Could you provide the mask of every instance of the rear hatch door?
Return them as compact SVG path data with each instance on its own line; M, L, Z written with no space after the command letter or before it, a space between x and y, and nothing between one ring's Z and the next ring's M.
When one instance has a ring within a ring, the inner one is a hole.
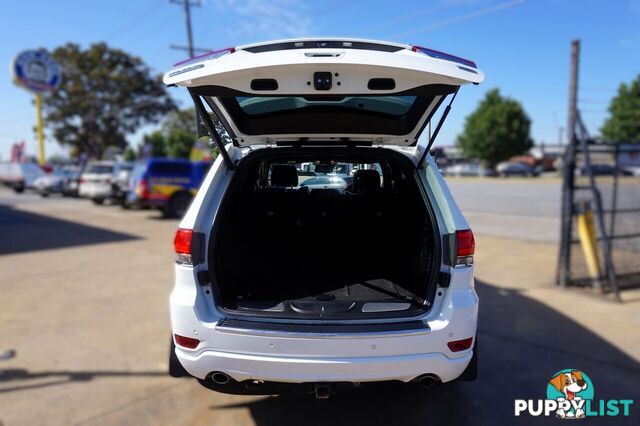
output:
M187 86L194 96L202 96L223 123L236 146L263 145L273 143L342 144L346 141L385 145L415 145L422 131L447 95L455 93L462 84L483 82L484 75L471 61L433 50L413 46L360 40L330 39L326 40L304 39L257 44L214 52L176 64L164 77L165 84Z

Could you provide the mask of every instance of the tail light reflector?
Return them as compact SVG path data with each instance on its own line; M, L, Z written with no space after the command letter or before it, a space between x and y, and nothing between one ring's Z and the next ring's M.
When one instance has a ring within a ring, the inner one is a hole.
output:
M183 336L176 334L174 334L175 341L177 345L190 349L194 349L195 348L199 345L200 341L197 339L192 338Z
M469 265L473 264L473 257L475 249L475 242L473 232L469 229L465 230L460 230L456 231L456 265Z
M473 337L471 337L464 339L455 341L451 341L447 343L447 345L452 352L457 352L469 349L472 345L473 341Z
M184 229L180 228L176 233L174 240L174 247L176 255L176 262L184 264L188 264L192 265L193 263L191 252L191 244L193 232L191 229Z

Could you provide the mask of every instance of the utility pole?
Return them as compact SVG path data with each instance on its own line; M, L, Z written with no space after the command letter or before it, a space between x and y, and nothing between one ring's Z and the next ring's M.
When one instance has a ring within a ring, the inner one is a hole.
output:
M188 0L170 0L171 3L177 4L181 4L184 10L187 35L187 39L188 45L186 46L175 45L171 45L170 48L178 50L186 50L190 57L194 57L196 52L207 52L213 50L210 49L194 47L193 42L193 38L191 20L191 7L194 6L198 7L201 6L201 0L196 0L192 2Z
M557 284L561 286L566 286L570 279L570 270L571 252L574 191L575 176L574 172L575 168L576 137L575 130L578 116L577 107L580 42L579 40L573 40L571 44L571 58L567 126L567 146L564 156L564 169L562 193L562 210L560 244L557 273Z

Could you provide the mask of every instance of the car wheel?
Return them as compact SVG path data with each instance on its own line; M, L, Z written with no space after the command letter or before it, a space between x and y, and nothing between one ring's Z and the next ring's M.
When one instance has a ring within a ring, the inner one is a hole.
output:
M180 192L172 196L169 203L168 207L166 211L168 216L175 218L179 218L183 216L187 209L190 203L192 198L191 194L184 192Z
M49 196L49 193L47 192L41 192L40 195L45 198Z
M176 378L189 376L189 373L187 372L179 361L177 356L175 352L175 344L172 337L170 337L170 342L169 365L169 375Z
M92 198L92 202L97 205L102 205L104 203L104 199L102 198Z
M13 188L14 192L17 193L23 193L24 191L24 186L17 186Z

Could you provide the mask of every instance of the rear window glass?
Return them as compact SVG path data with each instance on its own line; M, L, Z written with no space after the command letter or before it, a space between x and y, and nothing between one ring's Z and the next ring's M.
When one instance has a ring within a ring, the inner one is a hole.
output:
M159 163L152 163L150 170L151 173L159 175L189 175L191 170L190 165L181 163L157 162Z
M240 107L245 113L253 116L258 115L291 110L301 109L314 106L335 107L343 110L364 111L382 113L394 116L401 116L406 114L414 104L416 100L416 96L374 96L358 97L352 96L332 98L315 97L311 98L305 97L236 97L235 99Z
M85 172L85 173L98 174L111 174L113 171L113 167L114 166L110 165L90 164L87 168Z
M353 191L353 176L360 170L372 170L378 178L377 189L381 188L384 180L383 169L381 163L364 163L329 161L314 161L298 163L294 162L282 163L266 163L261 168L266 171L266 175L261 178L257 188L266 188L281 187L311 191L318 189L334 189L341 193ZM275 168L277 178L273 178Z

